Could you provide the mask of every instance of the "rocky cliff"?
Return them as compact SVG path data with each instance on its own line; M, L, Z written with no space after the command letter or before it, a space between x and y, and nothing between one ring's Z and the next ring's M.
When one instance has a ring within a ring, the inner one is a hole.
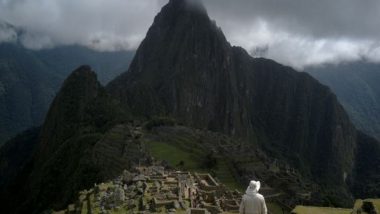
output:
M61 209L73 198L76 191L89 187L95 182L117 175L124 167L128 167L139 161L139 155L143 149L128 120L143 121L165 115L165 120L152 120L151 125L163 124L173 118L180 124L202 132L209 130L227 135L240 144L226 148L231 160L230 166L241 163L235 170L239 176L245 178L249 175L255 175L260 179L258 171L252 172L254 167L240 166L254 158L249 155L263 151L266 165L259 165L261 175L271 173L268 162L278 160L296 169L298 178L304 178L317 186L313 190L329 204L351 206L351 195L380 194L369 191L378 182L378 172L369 160L378 160L379 143L357 132L334 94L308 74L299 72L270 60L250 57L242 48L231 46L215 23L210 20L204 7L198 1L186 0L171 0L156 17L144 40L141 44L128 71L114 80L104 89L99 83L94 72L87 66L83 66L74 71L65 82L50 109L40 134L40 140L30 164L19 173L17 183L23 195L9 195L7 206L16 213L39 212L49 207ZM185 138L178 132L171 132L168 142L173 141L174 145L169 145L146 144L155 146L160 158L163 148L170 148L176 152L176 146L183 147L180 154L187 154L186 151L218 151L218 147L213 145L224 141L211 138ZM272 179L272 183L282 189L285 185ZM160 142L156 132L149 141ZM285 192L291 195L297 194L289 188ZM203 144L209 148L191 146ZM365 178L365 183L360 183L361 178ZM192 158L188 158L189 162L195 163Z
M176 118L189 126L223 132L231 136L244 139L263 149L273 157L286 160L307 174L318 179L323 184L346 188L345 179L351 175L356 144L356 131L336 97L331 91L307 74L297 72L289 67L283 66L271 60L250 57L244 49L230 46L222 32L208 16L206 10L199 4L192 1L171 0L155 18L154 22L140 46L128 71L117 78L107 86L107 90L125 106L141 116L150 117L157 115L165 115Z

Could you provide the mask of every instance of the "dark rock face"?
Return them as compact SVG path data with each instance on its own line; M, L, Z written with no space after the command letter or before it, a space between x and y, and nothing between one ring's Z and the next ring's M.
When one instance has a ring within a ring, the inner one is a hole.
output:
M118 94L123 103L131 103L131 108L137 112L147 116L171 112L185 116L187 121L195 120L200 117L193 117L194 110L212 114L213 119L223 112L216 112L213 107L205 104L218 102L223 94L216 94L220 88L224 88L222 80L229 76L227 66L231 66L227 60L229 47L222 33L209 19L205 12L189 5L184 1L171 1L155 19L155 23L150 29L146 38L142 43L134 60L128 72L109 84L108 89L114 94ZM206 126L210 121L198 121ZM219 72L223 62L225 68ZM198 100L202 95L204 100ZM166 100L161 100L164 96Z
M264 149L274 157L286 159L306 173L319 178L320 183L345 186L344 174L351 175L356 141L356 131L335 96L328 88L320 84L307 74L301 73L270 60L252 58L242 48L230 46L220 29L209 18L204 8L192 5L191 1L171 0L156 17L145 39L140 46L128 71L110 83L107 87L108 91L136 114L148 117L156 115L169 115L189 126L223 132L232 136L247 140Z

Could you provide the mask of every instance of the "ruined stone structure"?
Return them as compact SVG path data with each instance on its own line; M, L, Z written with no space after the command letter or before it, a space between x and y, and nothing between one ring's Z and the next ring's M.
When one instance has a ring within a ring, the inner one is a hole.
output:
M54 213L111 213L115 212L136 213L179 213L202 214L231 213L238 213L240 203L242 194L236 190L232 192L223 185L218 183L210 174L202 174L171 170L167 170L161 166L140 167L135 168L133 172L124 171L122 175L107 183L95 184L93 188L89 190L81 191L77 202L70 205L67 210L60 211Z

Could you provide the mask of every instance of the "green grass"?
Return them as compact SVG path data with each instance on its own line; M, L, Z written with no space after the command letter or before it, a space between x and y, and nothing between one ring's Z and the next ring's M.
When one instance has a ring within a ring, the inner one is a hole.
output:
M302 206L298 206L291 212L298 214L317 214L315 213L322 214L351 214L352 210L352 209L335 208L327 207L320 207Z
M274 202L267 202L266 204L269 211L273 214L283 214L283 212L282 208L278 203ZM286 212L285 208L284 210L284 214L289 214L289 212Z
M184 137L184 136L177 135L171 136L171 138L166 140L172 144L173 145L184 151L197 154L202 155L204 156L206 152L205 151L196 141L196 139L191 139L191 136L189 136Z
M242 185L236 181L230 168L229 164L226 160L222 159L218 159L218 163L217 168L215 171L216 177L225 185L230 189L236 189L242 192L244 189Z
M118 141L123 140L124 136L122 133L114 132L110 132L107 137L111 140L116 141Z
M228 162L222 158L218 158L218 163L216 168L208 170L202 167L202 162L203 158L207 155L207 151L201 149L196 147L197 146L192 147L193 142L192 144L188 139L180 138L179 139L175 138L175 143L169 143L157 141L147 141L145 142L148 149L152 156L159 160L163 160L167 161L169 165L173 167L177 167L179 162L183 160L184 164L183 169L186 170L199 172L203 173L205 172L209 173L212 171L215 176L224 184L231 190L238 189L239 191L243 191L243 187L237 182L233 176L233 172L230 170Z
M150 141L146 142L148 149L152 156L160 160L164 160L167 161L170 166L175 167L182 161L184 162L184 168L188 170L195 170L200 168L201 162L201 156L196 154L192 154L188 152L182 150L175 146L166 143L154 141Z
M372 201L374 205L377 209L379 212L380 210L380 199L367 199L368 201Z
M88 206L87 202L88 203L86 199L85 201L83 201L81 212L81 214L88 214L88 209L87 204Z
M124 214L130 212L130 210L125 209L127 208L121 207L123 208L117 209L119 210L114 209L109 213L116 214Z

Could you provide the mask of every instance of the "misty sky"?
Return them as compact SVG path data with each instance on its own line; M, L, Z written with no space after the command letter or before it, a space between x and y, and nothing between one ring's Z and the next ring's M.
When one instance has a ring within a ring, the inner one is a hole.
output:
M337 62L357 60L363 58L373 61L380 62L380 0L203 0L210 15L222 28L232 45L238 45L243 47L254 56L263 56L274 59L282 63L301 69L305 66L330 62ZM144 37L156 14L168 0L0 0L0 20L21 28L26 31L20 39L27 48L38 49L68 44L79 44L88 46L99 50L136 49ZM16 31L0 23L0 42L9 42L15 39Z

